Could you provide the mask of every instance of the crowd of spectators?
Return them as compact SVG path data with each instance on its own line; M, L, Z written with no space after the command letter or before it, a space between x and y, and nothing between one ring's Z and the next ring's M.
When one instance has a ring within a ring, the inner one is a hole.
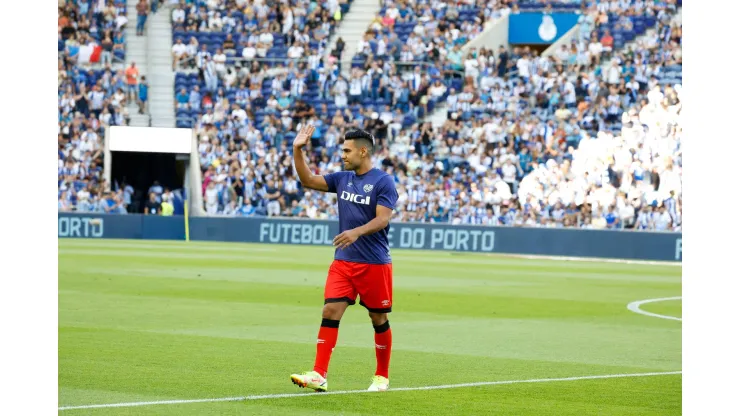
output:
M348 77L337 60L345 44L340 38L328 61L323 58L328 39L350 4L343 2L253 2L245 0L175 1L169 1L174 30L173 66L178 68L175 102L180 127L196 127L204 175L203 194L208 215L281 215L314 218L336 218L333 196L303 191L293 174L290 144L298 127L307 121L318 127L312 141L311 167L317 174L341 169L337 150L346 129L360 127L372 132L379 140L377 164L396 178L401 199L394 220L532 226L679 230L681 221L681 134L680 120L681 26L670 21L677 2L610 1L581 2L466 1L451 7L445 2L424 3L387 1L361 41ZM94 151L103 122L125 124L128 87L119 68L87 73L60 41L60 210L74 206L80 184L99 186L100 158ZM529 8L580 8L578 37L548 58L529 48L463 50L463 45L482 32L484 22ZM123 50L122 16L125 20L125 4L107 3L102 20L93 20L94 33L113 28L114 50ZM86 41L77 29L78 15L96 15L71 0L60 11L60 40ZM447 107L447 121L437 128L420 120L441 103ZM90 109L94 85L98 83L105 103L97 114ZM652 26L656 33L628 45Z
M287 74L269 78L266 66L246 57L222 68L211 87L195 74L183 75L176 103L180 115L194 116L204 174L203 193L209 215L278 215L317 218L336 218L333 196L302 190L292 171L290 143L302 122L316 125L311 166L317 174L341 169L338 148L344 130L356 127L368 129L379 139L377 165L397 178L400 200L394 220L528 226L680 230L681 218L681 143L680 104L681 26L670 19L676 10L675 2L596 2L583 5L577 38L548 58L528 48L461 51L461 46L481 31L481 21L519 11L515 2L467 2L455 8L388 1L361 43L348 80L334 62L322 62L320 50L303 50L304 60L289 60ZM418 121L438 103L448 106L447 122L438 127ZM653 35L636 38L652 26Z
M103 179L103 143L105 127L113 125L127 125L130 119L129 106L135 105L146 84L139 82L140 75L134 62L125 68L127 9L125 0L59 0L58 13L58 211L126 213L131 203L131 193L126 190L127 186L112 186Z
M312 52L322 53L342 16L349 11L350 2L346 0L313 1L303 0L273 1L230 0L188 1L182 0L170 10L174 44L172 50L174 68L197 68L202 78L215 72L219 78L223 78L227 67L235 63L257 59L264 60L269 65L281 62L286 58L295 59L306 57Z

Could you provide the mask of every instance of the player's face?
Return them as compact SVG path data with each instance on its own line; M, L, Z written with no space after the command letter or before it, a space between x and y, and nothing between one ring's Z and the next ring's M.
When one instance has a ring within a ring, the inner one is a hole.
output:
M367 149L363 146L358 146L355 140L347 140L343 143L342 152L342 158L344 165L345 170L354 170L358 169L361 165L362 159L367 152Z

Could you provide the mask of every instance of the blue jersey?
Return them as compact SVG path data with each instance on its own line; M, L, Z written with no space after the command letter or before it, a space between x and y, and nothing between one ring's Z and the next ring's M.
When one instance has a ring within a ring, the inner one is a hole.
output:
M351 171L342 171L330 174L324 176L330 192L338 195L339 233L365 225L376 217L376 206L381 205L394 210L398 197L393 178L379 169L374 168L362 175L358 175ZM388 235L390 224L387 227L375 233L359 237L357 241L342 250L336 249L335 254L335 259L358 263L381 264L391 263Z

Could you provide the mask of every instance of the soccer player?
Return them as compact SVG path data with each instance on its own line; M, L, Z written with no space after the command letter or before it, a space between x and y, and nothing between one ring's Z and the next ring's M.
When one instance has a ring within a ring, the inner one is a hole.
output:
M292 374L291 379L296 385L322 392L327 390L327 371L331 355L336 344L340 321L347 307L354 304L358 295L362 306L367 309L374 328L375 347L377 368L368 391L386 391L389 386L389 368L392 338L388 315L392 307L392 268L388 237L390 219L398 197L393 178L380 170L372 167L373 136L362 129L346 132L342 146L342 158L345 170L325 175L313 175L307 166L302 149L308 143L316 128L311 125L305 125L294 140L293 149L295 167L303 187L338 194L339 234L334 238L335 254L325 284L322 320L318 335L315 361L313 370L300 374Z

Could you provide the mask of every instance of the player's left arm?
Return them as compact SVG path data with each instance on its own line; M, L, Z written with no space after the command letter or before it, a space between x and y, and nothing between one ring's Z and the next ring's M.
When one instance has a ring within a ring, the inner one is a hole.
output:
M354 243L359 237L375 233L387 227L390 221L392 213L392 209L379 204L376 207L376 217L364 225L341 233L334 238L333 245L341 250Z
M387 227L390 221L392 214L393 210L385 206L377 204L376 209L376 217L370 221L366 224L355 229L359 234L361 236L369 235L377 232Z

